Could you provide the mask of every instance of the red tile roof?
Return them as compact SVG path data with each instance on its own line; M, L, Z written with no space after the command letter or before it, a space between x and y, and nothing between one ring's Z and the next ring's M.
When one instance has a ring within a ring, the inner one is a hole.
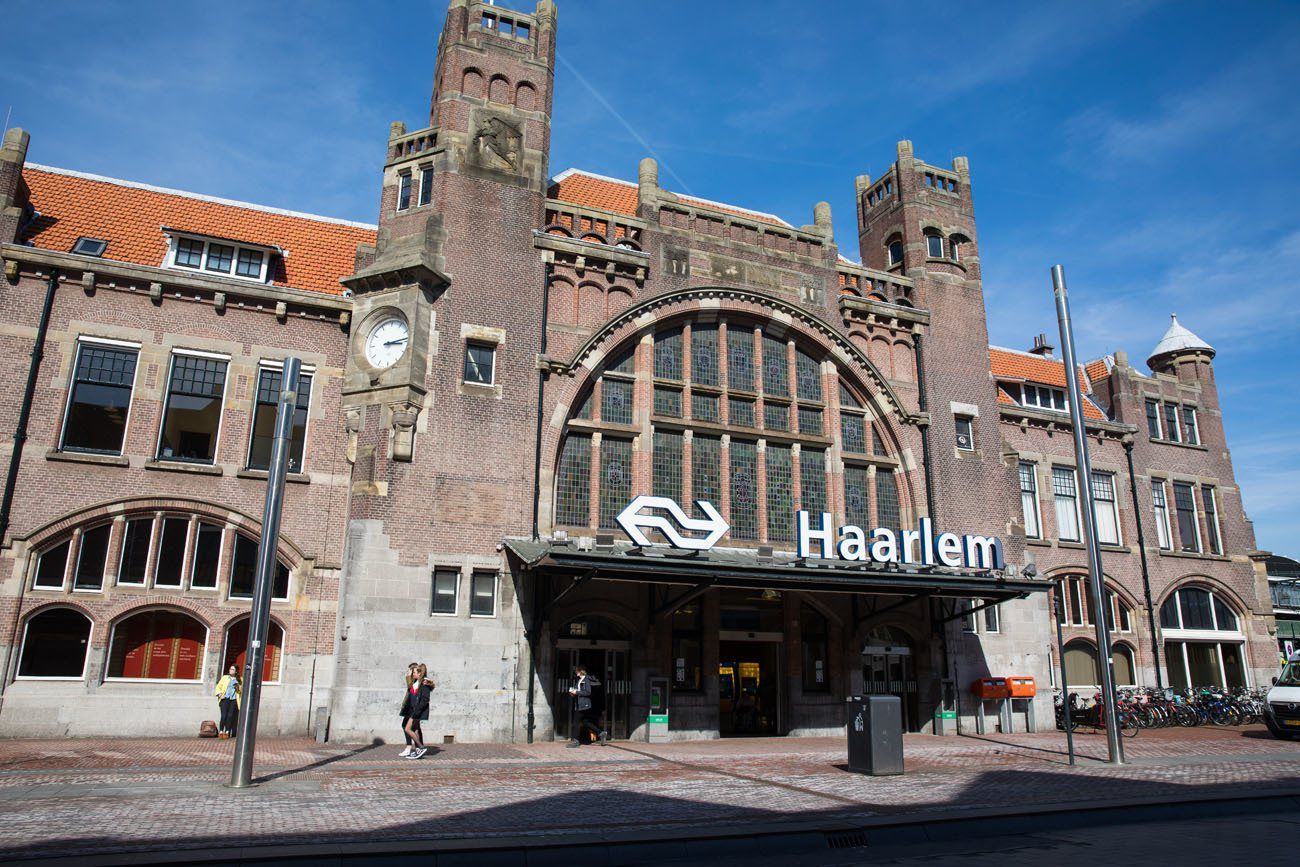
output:
M283 273L273 272L272 284L331 294L342 293L339 278L353 273L355 247L359 243L374 244L376 236L375 226L243 203L41 166L27 164L23 175L39 216L22 238L40 248L69 252L78 237L85 236L109 241L102 258L148 266L160 266L167 254L167 241L161 227L283 249Z
M1110 369L1106 358L1100 358L1087 363L1085 366L1085 370L1089 378L1094 384L1106 378L1110 375Z
M575 169L569 169L554 177L548 192L548 197L582 206L596 208L635 217L637 206L637 184ZM679 200L691 205L737 215L758 221L789 228L790 224L774 215L679 194Z
M1018 351L989 346L990 368L996 380L1018 380L1065 389L1067 385L1063 361ZM1085 391L1083 409L1086 418L1101 420L1107 417L1088 397L1086 392L1090 391L1090 382L1081 366L1078 371L1081 389ZM998 402L1015 404L1015 400L999 387Z

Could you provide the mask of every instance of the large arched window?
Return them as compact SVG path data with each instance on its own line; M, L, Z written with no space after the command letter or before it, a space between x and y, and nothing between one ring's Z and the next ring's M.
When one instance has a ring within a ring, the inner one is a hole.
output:
M236 535L230 572L229 595L231 599L252 598L255 588L258 541L240 533ZM278 600L286 600L289 596L289 570L283 563L277 560L274 572L272 598Z
M170 610L152 609L129 616L114 627L110 648L107 677L111 679L129 679L197 681L202 679L204 650L207 642L207 629L202 623L186 613Z
M795 510L843 511L848 522L868 528L882 525L898 528L903 521L897 458L875 425L866 398L840 377L832 359L789 333L737 316L702 322L671 323L610 355L568 421L555 476L555 525L576 528L614 528L616 517L635 494L648 493L684 502L703 499L717 507L731 525L730 539L788 544L795 539ZM832 477L828 457L838 443L844 459L844 475ZM648 416L652 435L644 439L642 425Z
M250 624L250 618L245 617L232 624L227 631L221 672L225 673L232 664L236 666L242 679L245 666ZM264 683L279 683L281 678L282 659L284 643L284 629L273 620L269 624L266 651L263 666L262 679Z
M1239 687L1247 685L1244 654L1245 637L1241 629L1240 617L1224 596L1210 589L1199 586L1184 586L1169 596L1160 608L1160 621L1165 651L1165 660L1171 686L1185 688L1206 686Z
M1095 685L1101 683L1097 661L1096 645L1083 639L1076 639L1066 643L1064 651L1065 672L1068 683L1071 688L1078 686Z
M1133 651L1127 644L1117 643L1112 646L1112 659L1114 682L1116 686L1131 686L1136 685L1136 669Z
M1070 576L1062 579L1064 590L1063 607L1058 609L1058 618L1063 624L1079 626L1095 624L1095 616L1093 612L1089 594L1088 578L1084 576ZM1113 632L1128 633L1134 630L1134 609L1111 588L1107 586L1105 590L1107 609L1107 628Z
M25 627L17 677L30 678L83 679L92 628L91 620L73 608L59 607L46 609L30 618Z

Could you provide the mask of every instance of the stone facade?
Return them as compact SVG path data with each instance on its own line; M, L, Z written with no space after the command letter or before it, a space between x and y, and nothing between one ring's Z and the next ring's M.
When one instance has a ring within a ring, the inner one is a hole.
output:
M278 683L267 688L262 725L283 733L318 731L342 740L397 737L401 674L408 661L426 661L437 684L427 737L494 742L556 737L570 731L565 681L577 661L599 669L615 736L642 737L654 678L672 683L672 737L840 731L843 697L869 690L901 694L910 729L945 730L948 712L971 725L970 681L983 675L1032 675L1045 688L1058 661L1048 592L1032 593L962 616L978 600L926 589L924 576L903 579L888 593L734 589L698 576L620 581L548 571L512 553L511 540L611 550L612 515L635 493L713 500L734 528L721 545L787 563L794 508L828 512L836 522L914 528L923 515L949 530L1001 537L1011 577L1078 575L1086 558L1051 525L1051 466L1073 467L1068 416L1008 404L991 369L970 172L964 157L943 168L921 162L904 141L886 175L856 181L861 265L840 258L824 202L802 228L768 215L673 194L659 186L655 162L643 160L635 185L571 172L547 181L558 13L549 0L527 14L468 0L452 0L441 39L428 127L413 131L395 122L384 151L378 225L346 237L327 221L298 214L295 225L335 250L356 248L351 268L327 275L347 290L308 284L301 255L245 205L241 225L222 231L176 222L174 232L267 246L274 274L260 282L179 270L173 252L129 257L109 224L104 258L54 248L47 203L24 178L26 133L8 136L0 160L4 376L0 404L5 459L21 446L0 568L0 646L4 653L0 733L33 735L187 733L216 710L210 694L249 603L230 593L238 538L256 538L266 475L246 467L260 369L291 354L312 366L304 463L289 484L279 555L291 578L272 615L284 635ZM1132 448L1140 495L1118 502L1123 541L1103 554L1109 585L1133 612L1126 634L1141 683L1155 674L1136 521L1144 522L1151 605L1183 586L1211 586L1240 615L1250 676L1258 683L1272 666L1270 605L1224 439L1210 352L1165 356L1147 377L1118 355L1094 381L1093 462L1128 492L1127 446ZM116 341L139 352L123 445L115 454L91 454L62 446L80 341ZM179 348L226 364L216 456L208 463L160 459L159 437L171 362ZM205 630L194 677L118 677L128 618L150 610L185 614ZM1153 477L1216 489L1222 554L1161 550L1149 500ZM137 587L118 581L129 522L188 520L181 562L188 574L207 568L200 526L220 527L216 587L158 585L164 528L150 534L149 579ZM74 609L91 623L81 677L23 677L25 633L38 613ZM109 524L101 584L79 589L77 557L56 589L40 569L40 556ZM1145 396L1197 405L1202 435L1194 447L1143 437ZM49 285L55 287L24 442L15 443L27 375ZM1027 540L1019 495L1021 462L1038 466L1043 532ZM367 348L378 326L402 329L398 360L381 366ZM469 349L491 358L491 376L467 370ZM1036 725L1051 725L1051 701L1037 701Z

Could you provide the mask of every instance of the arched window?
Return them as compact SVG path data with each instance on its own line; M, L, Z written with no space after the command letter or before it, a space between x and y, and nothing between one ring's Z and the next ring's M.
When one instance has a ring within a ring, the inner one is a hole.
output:
M74 609L61 607L43 610L29 619L25 627L18 671L19 678L43 678L80 679L84 677L92 624L86 616Z
M154 609L141 612L122 620L114 627L110 648L107 677L111 679L132 679L198 681L202 679L204 650L206 646L207 630L203 624L188 614L170 610Z
M1245 637L1241 630L1239 615L1221 594L1201 586L1184 586L1169 596L1160 608L1161 633L1164 639L1165 660L1171 686L1178 688L1213 686L1234 688L1246 685L1244 654Z
M970 243L969 238L960 234L955 234L949 237L949 248L952 261L957 262L962 261L966 245Z
M1066 677L1071 688L1087 685L1096 685L1100 683L1096 649L1095 645L1082 639L1076 639L1066 643L1064 654Z
M904 253L904 246L901 237L897 236L893 236L887 243L887 259L889 267L903 263Z
M256 540L241 533L236 535L235 543L230 572L229 598L252 598L255 586L258 544ZM277 560L273 584L273 598L277 600L287 600L289 596L289 570L283 563Z
M823 614L804 602L800 607L800 634L802 653L802 685L804 693L823 693L830 692L829 647L827 619Z
M944 236L935 230L926 230L925 235L927 258L944 258Z
M1136 685L1135 673L1136 671L1133 652L1129 646L1121 643L1115 643L1112 648L1112 661L1115 686L1131 686Z
M236 666L242 679L246 660L250 622L250 618L244 617L230 626L227 632L221 672L225 673L232 664ZM264 683L280 683L284 640L284 631L273 619L269 624L266 653L264 659L262 678Z
M1062 624L1081 626L1096 624L1089 595L1088 580L1087 576L1071 576L1063 579L1064 589L1064 609L1058 609L1058 620L1063 615ZM1129 605L1108 585L1105 589L1107 608L1107 628L1113 632L1129 633L1133 631L1134 615L1132 606Z

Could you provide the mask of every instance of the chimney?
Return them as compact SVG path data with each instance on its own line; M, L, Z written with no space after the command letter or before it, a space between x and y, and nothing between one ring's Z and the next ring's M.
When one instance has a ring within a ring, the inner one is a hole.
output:
M1048 342L1047 337L1045 333L1041 333L1034 338L1032 349L1028 350L1033 354L1049 358L1053 356L1054 346Z

